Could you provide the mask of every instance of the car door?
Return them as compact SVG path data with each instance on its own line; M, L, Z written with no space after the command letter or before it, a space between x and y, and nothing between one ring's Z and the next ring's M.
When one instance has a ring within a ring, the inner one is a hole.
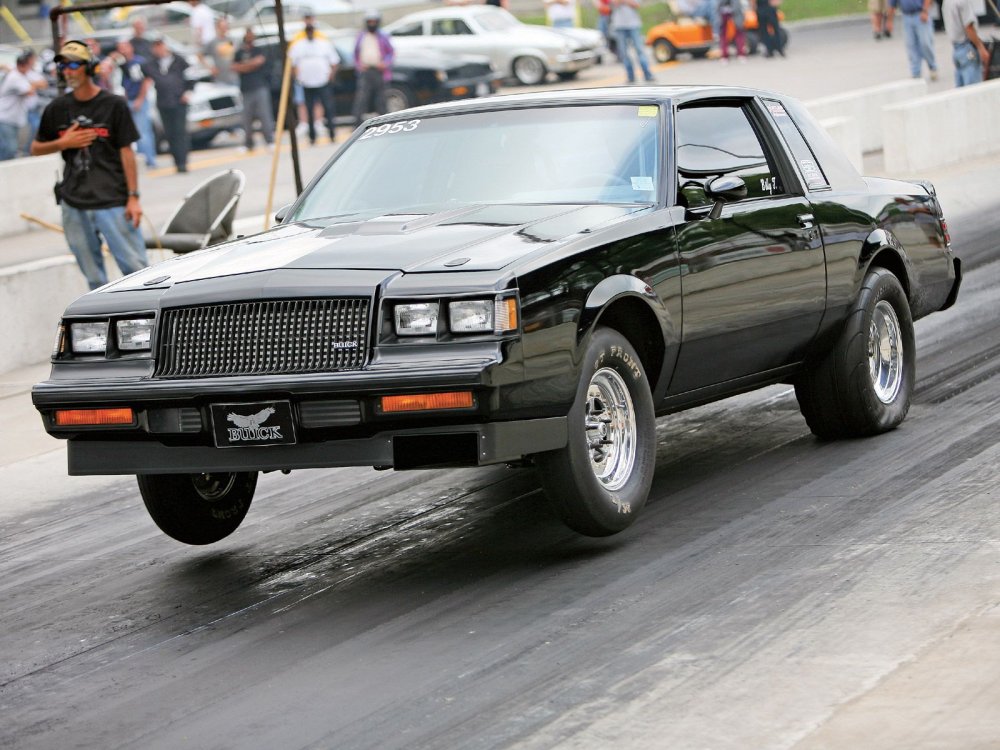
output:
M430 26L431 40L434 48L453 54L475 54L480 52L481 42L465 19L454 16L444 16L431 19Z
M772 126L754 100L713 100L679 108L675 117L675 155L678 178L678 202L685 207L685 221L678 229L683 301L682 342L669 393L674 394L776 370L800 360L817 331L825 308L826 282L823 245L810 205L793 170L789 166ZM742 178L747 188L747 197L724 204L717 218L712 217L713 200L705 190L714 179L726 176Z

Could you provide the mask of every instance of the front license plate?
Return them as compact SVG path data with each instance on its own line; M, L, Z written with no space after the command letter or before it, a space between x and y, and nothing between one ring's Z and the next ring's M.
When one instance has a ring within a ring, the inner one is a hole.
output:
M490 94L490 88L488 84L483 82L481 82L476 85L476 92L477 96L486 96Z
M211 406L215 443L218 448L265 446L291 444L296 442L291 406L288 401L274 401L270 402L215 404Z

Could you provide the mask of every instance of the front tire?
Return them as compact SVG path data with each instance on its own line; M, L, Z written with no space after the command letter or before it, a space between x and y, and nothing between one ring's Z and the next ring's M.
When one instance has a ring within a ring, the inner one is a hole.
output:
M547 72L545 64L541 59L533 56L521 56L514 60L512 66L512 71L513 75L521 85L537 85L543 82L546 76Z
M192 545L210 544L225 538L240 526L250 506L255 491L258 472L138 475L137 480L144 503L152 519L163 532L178 541Z
M387 113L394 113L414 106L415 102L415 98L410 90L406 87L402 85L392 85L385 88L385 100Z
M664 38L656 39L653 45L653 55L655 60L660 63L664 63L669 62L675 59L677 54L677 50L670 41Z
M620 532L633 522L646 501L655 469L655 418L650 388L642 365L633 347L619 332L608 328L598 328L586 350L576 397L568 416L568 443L565 448L535 456L542 485L556 512L569 527L584 535L599 537Z
M820 363L797 380L795 387L800 409L812 433L823 439L870 436L891 430L903 421L908 411L915 379L915 348L912 317L905 293L897 277L886 269L874 268L866 275L860 292L848 316L838 340Z

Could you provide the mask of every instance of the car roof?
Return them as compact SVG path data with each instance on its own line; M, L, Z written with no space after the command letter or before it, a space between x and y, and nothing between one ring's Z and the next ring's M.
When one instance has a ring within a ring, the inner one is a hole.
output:
M448 6L428 9L407 14L391 24L396 25L402 22L409 22L429 18L463 16L495 13L509 13L503 9L485 5L476 5L472 6L465 5L461 6Z

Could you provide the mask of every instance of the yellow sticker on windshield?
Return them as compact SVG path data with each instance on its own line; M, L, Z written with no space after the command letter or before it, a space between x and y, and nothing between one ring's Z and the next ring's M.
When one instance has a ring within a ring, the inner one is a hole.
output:
M654 105L644 105L638 107L638 117L657 117L658 107Z

